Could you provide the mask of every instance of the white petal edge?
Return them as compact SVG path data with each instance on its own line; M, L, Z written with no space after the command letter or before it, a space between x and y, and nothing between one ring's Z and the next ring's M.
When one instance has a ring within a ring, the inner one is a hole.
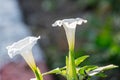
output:
M76 22L76 25L82 25L82 23L87 23L87 20L85 20L81 18L69 18L71 19L66 19L54 21L56 22L52 24L53 27L58 26L59 26L59 27L63 25L64 24L62 23L69 24Z
M40 39L40 36L36 37L30 37L32 36L28 37L27 37L23 39L18 41L19 42L16 42L11 45L6 47L8 51L8 56L9 54L10 58L12 58L16 55L21 53L21 52L25 47L27 50L27 46L28 48L32 48L34 45L35 43L36 45L37 40Z

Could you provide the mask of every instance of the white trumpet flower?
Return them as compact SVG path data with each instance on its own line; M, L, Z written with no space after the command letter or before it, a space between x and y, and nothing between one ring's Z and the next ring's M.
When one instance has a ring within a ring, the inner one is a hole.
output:
M82 23L86 23L88 21L81 18L74 18L76 19L72 18L70 19L57 20L54 24L51 25L54 26L63 26L65 30L68 43L69 47L69 51L68 62L66 65L67 67L67 71L66 69L67 73L66 71L67 75L67 80L78 80L76 72L75 62L74 57L74 50L75 38L75 34L76 26L78 25L82 25Z
M69 47L69 51L70 50L74 49L75 38L75 34L76 26L78 25L82 25L82 23L86 23L88 21L81 18L73 18L69 19L57 20L54 24L53 22L52 26L62 26L62 24L65 30L68 42Z
M27 37L19 41L12 44L12 45L7 47L8 51L8 56L9 54L10 58L12 58L17 55L20 54L25 60L32 70L35 71L36 67L36 66L32 53L32 48L36 43L39 38L40 40L40 36L38 37Z

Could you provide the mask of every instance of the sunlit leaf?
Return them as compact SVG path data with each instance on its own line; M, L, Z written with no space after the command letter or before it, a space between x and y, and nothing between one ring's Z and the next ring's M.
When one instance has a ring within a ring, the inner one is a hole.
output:
M89 65L87 66L86 66L79 68L78 73L85 76L85 74L86 76L88 72L97 68L98 67L93 65Z
M77 66L90 56L86 55L81 57L80 57L75 60L75 65Z
M111 65L113 64L101 67L98 67L98 68L87 73L89 76L93 76L103 71L111 69L118 67L119 66Z
M55 68L57 69L54 69L48 72L42 74L42 75L53 74L57 74L61 73L61 72L60 68Z

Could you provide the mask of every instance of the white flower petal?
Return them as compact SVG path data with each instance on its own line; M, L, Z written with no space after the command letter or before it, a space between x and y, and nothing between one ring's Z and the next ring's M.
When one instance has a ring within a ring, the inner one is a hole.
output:
M36 78L32 78L29 80L36 80Z
M83 23L87 23L87 20L83 20L82 18L76 18L78 26L79 25L81 25Z
M56 22L51 25L54 26L63 26L65 30L68 42L69 46L69 49L74 49L75 35L76 26L78 25L82 25L82 23L86 23L88 21L81 18L69 18L71 19L66 19L54 21Z
M52 25L53 27L58 26L62 26L62 20L58 20L53 24Z
M34 45L35 43L36 45L37 40L40 39L40 35L39 37L27 37L19 41L14 43L10 46L7 47L8 50L8 54L12 59L15 55L20 54L25 52L22 51L31 50Z
M82 23L86 23L88 21L81 18L69 18L71 19L66 19L54 21L56 22L51 25L54 26L61 26L65 24L67 27L72 28L73 28L74 25L76 27L76 25L82 25ZM73 23L75 24L71 26L69 25L73 24Z

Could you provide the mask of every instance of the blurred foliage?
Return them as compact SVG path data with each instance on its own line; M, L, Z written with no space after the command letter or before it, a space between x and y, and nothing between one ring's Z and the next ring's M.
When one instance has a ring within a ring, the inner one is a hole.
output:
M86 35L81 37L81 35L79 36L87 42L81 44L83 45L79 48L77 53L83 53L82 55L86 54L90 54L89 62L86 62L86 64L98 64L96 65L110 64L108 63L114 64L120 66L120 62L119 64L120 58L120 38L119 40L120 33L119 35L120 29L120 24L119 26L120 20L117 19L120 18L119 11L120 13L120 8L118 7L120 2L120 1L116 0L117 1L111 0L102 0L98 1L93 1L95 2L95 6L92 2L92 6L96 7L96 9L92 10L94 11L89 13L91 14L88 14L89 19L88 20L88 28L87 32L82 32L82 34L79 30L79 34ZM117 80L119 79L120 69L116 70L118 71L113 71L111 75L109 73L109 76L112 76L108 78L108 79L113 80L111 79ZM88 6L88 3L86 3L87 5L85 6ZM117 74L115 75L113 77L113 74ZM102 80L101 78L100 80Z

